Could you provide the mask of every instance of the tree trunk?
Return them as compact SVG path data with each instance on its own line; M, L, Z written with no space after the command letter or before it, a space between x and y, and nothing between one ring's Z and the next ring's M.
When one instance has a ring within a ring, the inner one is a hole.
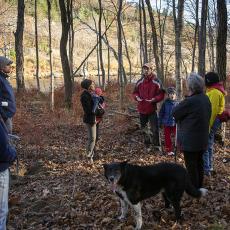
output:
M140 38L140 61L142 67L143 65L144 49L143 40L142 25L142 0L139 0L139 22Z
M154 17L153 14L152 6L151 5L150 0L146 0L146 3L148 7L148 9L150 20L152 32L152 39L153 49L155 61L156 69L158 77L158 78L162 80L162 74L160 70L160 64L158 52L158 42L156 30Z
M201 20L201 24L199 32L199 58L198 71L201 76L204 76L205 74L205 62L206 44L206 26L207 16L208 0L202 0Z
M144 40L144 63L147 63L148 61L148 51L147 36L147 23L146 16L145 5L144 0L142 0L142 4L143 20L143 24L144 32L143 36Z
M38 40L38 32L37 17L37 0L35 0L35 41L36 57L36 78L38 91L40 91L39 73L39 55Z
M173 0L173 12L175 31L175 61L176 69L175 73L176 77L176 90L178 99L181 99L182 97L182 86L181 67L182 62L181 43L181 36L183 27L183 23L184 5L184 0L178 0L177 11L177 16L176 13L176 7L175 0Z
M50 77L51 79L50 84L51 100L51 109L53 112L54 108L54 77L53 72L52 55L52 39L51 22L51 0L47 0L48 12L47 11L48 15L48 20L49 36L49 57L50 73Z
M126 83L125 81L124 83L123 67L122 69L123 64L122 51L122 21L121 23L122 6L123 0L118 0L118 4L117 19L117 29L118 47L118 75L120 90L120 106L124 105L123 104L124 94L124 87Z
M67 52L67 48L68 36L70 28L70 4L69 0L67 0L67 4L65 4L65 0L59 0L59 3L61 15L62 31L60 45L60 49L62 68L64 77L65 93L65 101L67 109L72 107L72 82L70 69L68 57Z
M226 1L224 0L217 0L217 16L218 20L217 35L217 39L216 50L217 56L216 61L217 71L219 75L221 81L225 81L226 79L226 52L227 32L227 10Z
M194 41L192 55L192 72L194 72L195 66L195 61L197 42L197 37L199 26L199 0L196 0L196 6L194 7L196 7L195 11L196 9L195 18L196 22L195 23Z
M25 89L24 78L24 60L23 45L23 41L24 23L24 10L25 6L24 4L24 0L18 0L18 7L17 24L17 28L15 34L15 43L16 61L16 73L17 91L19 92L23 91Z
M103 13L102 3L101 0L98 0L99 6L99 18L98 25L99 41L99 52L100 64L102 76L102 86L105 91L105 72L103 59L103 55L102 38L102 33L101 24Z

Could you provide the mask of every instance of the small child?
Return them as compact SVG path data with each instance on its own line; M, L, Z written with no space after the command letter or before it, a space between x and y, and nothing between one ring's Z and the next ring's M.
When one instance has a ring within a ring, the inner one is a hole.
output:
M93 103L93 113L95 113L96 117L96 144L99 139L99 124L102 120L103 114L104 116L105 108L104 97L102 96L103 92L102 92L101 88L97 87L92 95ZM95 148L94 150L96 151Z
M93 94L92 92L93 106L93 113L95 113L98 107L100 107L104 108L104 97L102 96L102 92L101 88L97 87L94 92Z
M176 91L174 87L170 87L168 88L167 89L167 93L168 97L164 102L161 107L159 114L159 125L162 126L163 124L164 128L165 145L165 149L166 151L168 156L172 156L174 155L172 143L172 136L175 136L176 130L176 126L175 121L172 115L172 110L175 106L177 103L175 99L176 99Z

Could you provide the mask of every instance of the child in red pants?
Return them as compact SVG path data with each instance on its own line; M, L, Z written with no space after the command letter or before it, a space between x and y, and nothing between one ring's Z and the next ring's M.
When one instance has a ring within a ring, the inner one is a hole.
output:
M176 91L174 87L171 87L167 88L167 93L168 97L167 98L163 103L160 110L159 117L159 124L161 128L162 124L164 128L165 146L165 150L167 154L167 155L172 156L174 155L172 141L172 137L175 136L176 130L176 126L175 121L172 115L172 110L175 106L177 103L175 99L176 99Z

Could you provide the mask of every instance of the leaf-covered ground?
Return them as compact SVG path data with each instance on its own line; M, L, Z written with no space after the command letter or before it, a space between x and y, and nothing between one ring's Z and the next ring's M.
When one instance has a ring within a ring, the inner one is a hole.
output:
M97 153L98 158L93 164L89 163L85 156L86 130L81 118L81 108L79 102L80 89L78 85L74 99L74 110L70 112L64 109L62 104L63 92L55 94L57 109L53 112L49 112L49 98L35 92L17 95L18 110L14 122L14 132L20 136L21 140L16 143L20 161L19 170L19 176L15 176L15 167L12 171L13 176L10 191L10 208L8 224L8 229L129 229L133 229L134 223L131 212L125 222L120 222L114 217L118 214L119 206L119 201L110 189L104 177L102 164L114 161L128 160L132 163L143 165L164 161L171 161L175 159L153 151L147 152L143 142L141 133L138 128L135 118L113 112L118 110L118 98L115 93L116 89L112 86L107 92L107 113L100 128L100 138ZM197 200L185 195L181 203L184 214L184 221L173 229L228 229L230 217L229 194L230 184L229 163L223 163L223 158L230 154L229 127L227 127L226 149L218 145L215 146L215 165L216 175L205 181L205 187L209 189L208 197ZM160 194L143 202L142 206L143 216L143 229L171 229L174 224L174 213L163 210L163 204ZM180 154L178 163L183 164L183 158ZM127 100L127 105L131 101Z

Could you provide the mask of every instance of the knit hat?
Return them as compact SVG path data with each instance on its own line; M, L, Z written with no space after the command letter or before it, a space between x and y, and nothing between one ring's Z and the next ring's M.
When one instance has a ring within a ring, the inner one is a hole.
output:
M219 82L220 81L219 78L218 74L214 72L207 72L209 73L205 74L205 85L207 86L211 86L211 85Z
M103 93L101 88L97 87L95 90L95 93L99 96L103 95L101 94Z
M81 87L84 89L88 90L93 81L89 79L84 79L81 83Z
M153 63L145 63L142 67L142 68L146 67L153 70L154 68Z
M168 87L167 90L167 94L176 94L176 89L173 87Z
M13 63L14 62L9 59L3 56L0 56L0 69L3 69L4 67Z

